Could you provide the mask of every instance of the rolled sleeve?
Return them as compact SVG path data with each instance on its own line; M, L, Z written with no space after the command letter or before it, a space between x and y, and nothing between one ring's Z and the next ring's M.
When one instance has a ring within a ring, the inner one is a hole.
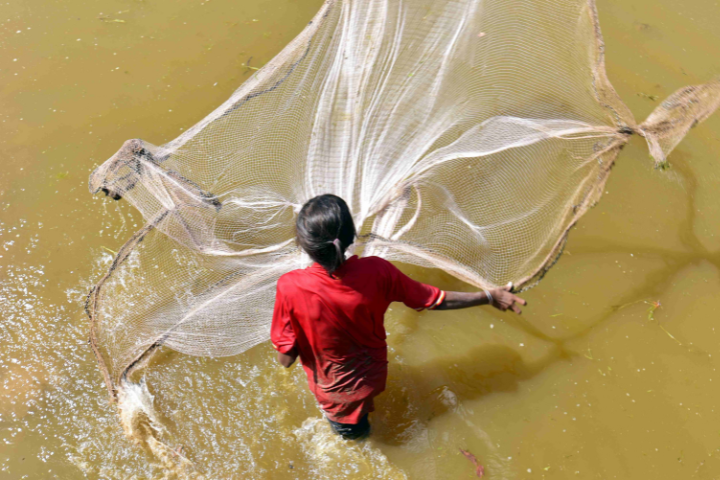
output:
M389 274L389 278L390 284L389 288L390 292L389 299L393 302L402 302L407 306L416 310L421 311L425 309L435 309L444 299L446 293L436 287L416 281L412 279L403 273L396 267L390 263L386 262Z

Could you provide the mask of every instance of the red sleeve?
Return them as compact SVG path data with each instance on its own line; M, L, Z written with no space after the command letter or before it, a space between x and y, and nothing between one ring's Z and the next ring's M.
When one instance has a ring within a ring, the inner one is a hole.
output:
M281 289L280 282L278 282L276 293L276 297L271 327L271 340L274 348L281 353L287 353L296 345L296 339L291 322L291 312L287 307L287 303Z
M433 309L443 302L446 293L436 287L415 281L403 273L391 263L383 260L389 275L389 300L392 302L401 302L409 307L420 311L424 309Z

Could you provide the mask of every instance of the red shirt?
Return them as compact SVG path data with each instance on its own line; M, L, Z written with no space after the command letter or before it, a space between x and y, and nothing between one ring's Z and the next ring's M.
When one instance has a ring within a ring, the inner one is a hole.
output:
M271 340L276 350L284 354L296 347L312 392L329 419L340 423L355 424L367 413L374 410L373 399L385 389L387 373L387 347L384 314L391 302L399 301L414 309L434 308L444 300L444 293L437 288L412 280L387 261L378 257L359 258L353 255L331 276L317 263L305 269L294 270L279 278L271 330Z

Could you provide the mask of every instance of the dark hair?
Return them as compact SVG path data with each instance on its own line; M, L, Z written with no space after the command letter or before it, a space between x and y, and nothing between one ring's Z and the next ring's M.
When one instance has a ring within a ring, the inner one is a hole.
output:
M315 261L319 264L331 275L340 267L344 260L344 252L355 240L356 232L353 219L346 202L340 197L330 194L325 194L313 198L304 204L299 213L296 223L297 244Z

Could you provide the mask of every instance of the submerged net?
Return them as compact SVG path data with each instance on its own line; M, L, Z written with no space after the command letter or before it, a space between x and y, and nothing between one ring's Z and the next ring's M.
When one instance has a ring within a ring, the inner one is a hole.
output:
M532 286L558 258L570 227L598 200L617 154L634 132L645 137L659 165L693 125L709 116L720 105L720 81L682 89L666 100L643 124L638 125L605 76L603 44L593 0L328 0L305 30L211 114L171 142L159 147L132 139L90 176L90 190L125 199L141 212L147 224L123 245L110 269L89 294L87 307L91 320L91 341L112 398L116 398L131 373L162 345L189 355L224 356L238 354L268 339L276 281L283 273L309 264L294 243L294 219L301 205L316 194L335 193L348 201L360 233L362 254L444 270L481 289L513 282L520 288Z

